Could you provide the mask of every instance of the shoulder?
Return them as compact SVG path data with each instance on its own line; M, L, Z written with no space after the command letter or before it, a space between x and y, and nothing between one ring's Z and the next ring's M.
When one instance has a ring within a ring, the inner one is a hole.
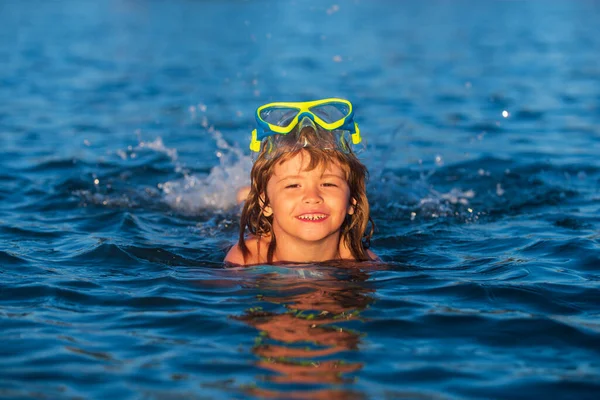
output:
M350 249L344 241L340 241L339 253L341 259L350 260L352 260L356 261L356 259L353 255ZM381 260L374 252L369 249L364 249L368 258L369 258L368 261L381 261Z
M249 251L245 258L240 247L240 242L236 243L228 252L224 260L226 263L245 266L246 265L251 265L266 262L266 257L268 249L268 245L270 241L266 238L254 236L249 236L244 242Z
M239 243L236 243L228 252L224 260L225 263L232 264L241 265L245 265L243 254L240 248Z

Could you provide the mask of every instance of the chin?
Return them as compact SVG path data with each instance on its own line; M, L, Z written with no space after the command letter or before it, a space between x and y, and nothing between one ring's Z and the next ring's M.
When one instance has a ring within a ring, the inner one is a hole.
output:
M297 236L303 240L306 241L311 242L315 242L324 240L328 238L333 235L329 232L305 232L303 233L298 233Z

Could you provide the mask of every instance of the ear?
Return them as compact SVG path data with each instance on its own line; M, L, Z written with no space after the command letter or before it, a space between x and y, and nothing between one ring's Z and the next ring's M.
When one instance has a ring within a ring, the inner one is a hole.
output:
M273 213L272 208L269 206L265 206L263 209L263 215L267 217L271 216Z
M269 207L271 206L264 204L266 203L264 198L264 194L259 197L259 201L261 208L262 206L263 215L267 217L271 216L273 214L272 207Z
M357 203L357 201L355 198L351 198L347 210L347 214L349 215L353 215L355 212L355 207Z

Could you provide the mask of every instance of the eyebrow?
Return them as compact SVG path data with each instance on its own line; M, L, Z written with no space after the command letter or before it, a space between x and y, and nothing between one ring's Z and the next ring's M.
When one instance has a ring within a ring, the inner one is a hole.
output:
M345 180L345 177L340 175L332 174L324 174L320 176L320 179L326 179L335 178L343 180ZM289 176L285 176L285 177L278 180L277 183L279 183L286 180L303 179L304 179L304 177L300 175L291 175Z

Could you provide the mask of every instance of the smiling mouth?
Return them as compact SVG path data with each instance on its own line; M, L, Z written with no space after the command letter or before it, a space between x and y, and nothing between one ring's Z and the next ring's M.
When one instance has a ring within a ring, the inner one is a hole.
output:
M324 214L304 214L297 217L297 218L304 221L316 222L321 221L327 218L328 216Z

